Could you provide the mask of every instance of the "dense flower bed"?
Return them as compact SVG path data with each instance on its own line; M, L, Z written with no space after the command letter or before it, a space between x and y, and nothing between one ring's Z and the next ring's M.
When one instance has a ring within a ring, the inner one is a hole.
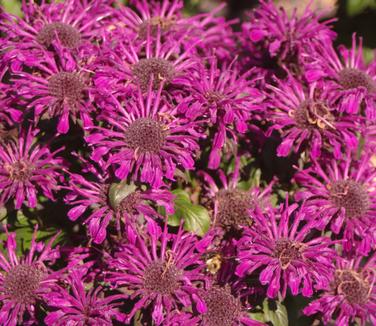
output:
M0 325L7 325L220 325L278 325L270 303L277 305L279 314L287 298L305 298L299 314L308 316L300 324L319 323L341 325L376 325L376 226L376 164L374 159L376 114L376 60L364 63L361 37L354 34L352 48L334 47L336 35L332 28L333 20L325 20L308 8L301 14L290 14L266 0L250 12L244 22L229 21L219 15L222 6L209 13L185 16L182 0L131 0L125 5L109 0L71 0L49 3L43 0L39 5L32 1L23 1L22 19L2 11L0 21L0 198L3 246L0 255Z

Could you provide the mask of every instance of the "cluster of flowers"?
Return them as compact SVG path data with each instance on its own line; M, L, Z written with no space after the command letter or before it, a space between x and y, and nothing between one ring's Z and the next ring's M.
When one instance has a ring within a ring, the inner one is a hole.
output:
M0 205L14 211L31 211L36 214L46 200L68 208L66 218L87 229L86 235L78 246L53 246L56 236L47 242L37 240L37 226L25 256L17 256L16 236L4 223L5 249L0 256L0 325L34 325L41 321L47 325L108 325L143 320L161 325L262 325L249 315L259 298L283 299L288 295L312 298L302 313L339 325L376 323L376 226L376 165L373 159L376 118L376 60L367 64L363 61L361 39L354 35L352 49L334 47L335 34L329 21L320 22L320 17L308 8L302 15L289 15L270 1L261 1L242 24L219 17L222 6L210 13L185 17L181 0L131 0L127 6L111 0L71 0L49 3L43 0L40 5L31 0L22 2L23 18L0 12ZM268 186L245 186L249 171L247 158L260 156L279 141L275 156L292 158L294 175L286 184L272 176ZM184 220L174 226L168 225L168 217L175 213L176 189L184 190L193 202L205 206L211 214L211 228L204 234L190 233Z

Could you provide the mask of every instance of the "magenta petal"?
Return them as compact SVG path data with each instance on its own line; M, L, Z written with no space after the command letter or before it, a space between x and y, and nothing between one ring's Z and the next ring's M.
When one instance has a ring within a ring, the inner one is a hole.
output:
M87 207L87 206L82 205L78 205L78 206L71 208L68 213L68 217L73 221L77 220L85 211Z

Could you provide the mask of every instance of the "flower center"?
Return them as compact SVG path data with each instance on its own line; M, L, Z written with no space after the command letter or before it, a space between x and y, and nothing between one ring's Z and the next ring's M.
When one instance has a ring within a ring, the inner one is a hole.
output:
M46 25L41 29L37 36L37 41L42 44L49 48L55 36L57 35L61 43L64 47L71 48L76 48L80 44L81 40L81 36L78 30L71 26L67 24L59 22L55 22Z
M287 269L293 260L300 259L302 258L301 250L303 246L301 243L298 243L290 240L284 239L280 239L276 241L276 242L274 250L274 257L278 258L280 262L282 270L283 269Z
M157 16L149 19L140 24L139 27L138 36L143 39L147 38L148 28L149 30L150 36L156 36L158 31L158 26L159 26L162 33L167 32L175 25L176 21L176 17L174 16L167 18Z
M353 218L360 217L367 213L370 205L368 193L362 184L352 180L344 180L340 181L337 181L331 184L330 189L330 193L331 199L335 206L339 208L345 208L345 213L347 218Z
M248 192L239 190L220 190L215 199L218 201L218 208L217 219L216 223L220 225L225 228L237 228L240 226L250 226L254 223L250 216L249 210L253 208L254 204L250 194Z
M168 61L164 59L160 58L150 58L148 59L142 59L138 62L134 64L132 68L132 72L134 76L136 81L140 86L141 90L145 92L148 90L151 79L153 79L152 89L158 90L162 81L164 81L165 85L170 83L174 79L175 73L175 69L173 65Z
M290 110L289 114L295 121L297 126L301 129L310 129L317 128L322 129L329 128L333 128L334 117L327 106L323 102L305 101L295 110Z
M214 105L218 106L223 99L224 99L224 95L222 93L215 91L209 91L205 93L205 97L208 102L209 105Z
M37 296L36 292L39 288L41 282L43 278L43 272L36 267L28 264L21 264L13 267L5 276L3 283L3 287L5 295L9 297L16 302L22 304L30 304L34 303Z
M232 326L239 318L241 314L242 309L239 300L232 295L231 291L229 286L223 287L216 286L212 286L211 288L203 293L203 299L205 302L207 307L207 311L205 315L204 314L205 325L210 326Z
M179 281L179 277L180 273L170 258L167 262L154 262L145 270L144 275L144 285L145 289L151 292L160 294L164 295L168 295L173 293L180 287Z
M34 167L30 162L23 160L19 160L10 165L7 164L5 167L9 174L9 178L13 180L23 182L27 180L29 180L33 173Z
M61 72L54 75L49 79L48 86L49 94L57 99L61 101L66 100L72 104L76 103L80 101L82 97L82 93L84 86L80 79L79 75L75 73Z
M337 270L335 273L335 281L336 289L337 293L345 296L347 300L350 304L359 304L361 305L367 303L369 297L370 289L370 285L368 280L364 279L361 274L356 272L352 270Z
M365 88L368 92L373 93L371 92L376 92L376 84L374 80L367 74L357 69L351 68L343 68L339 73L339 82L345 90L354 89L361 87Z
M125 132L125 141L128 147L134 150L137 150L142 153L158 153L164 144L166 136L166 132L163 128L163 125L159 122L149 118L139 118L129 125Z
M141 197L140 193L138 192L134 192L123 198L117 208L116 207L117 211L121 213L121 215L133 215L137 214L137 210L136 208L140 201Z

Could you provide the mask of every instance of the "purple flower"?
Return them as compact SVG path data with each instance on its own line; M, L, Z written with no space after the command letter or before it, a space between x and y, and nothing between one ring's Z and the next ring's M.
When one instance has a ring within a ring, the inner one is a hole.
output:
M230 65L223 65L220 69L216 57L211 56L208 60L208 67L200 64L191 78L191 88L189 91L192 97L192 111L185 112L188 117L194 118L198 115L206 117L210 126L213 126L214 134L208 165L210 169L216 169L219 167L222 149L225 145L228 135L236 144L237 140L237 133L244 133L249 129L247 124L251 117L251 112L260 108L260 103L263 99L262 93L251 85L256 81L251 75L251 71L243 75L239 75L238 69L236 69L234 60Z
M229 285L222 286L211 284L208 289L200 291L201 302L198 306L198 310L202 317L203 325L207 326L226 325L238 325L255 326L266 325L262 323L249 318L239 298L233 295Z
M92 103L93 101L88 91L91 90L89 73L73 60L60 60L56 61L53 55L45 52L43 58L37 63L31 63L31 70L14 73L12 79L12 87L16 89L16 96L20 96L27 101L26 108L34 111L36 121L47 118L58 118L57 131L63 134L67 133L70 125L69 121L71 118L75 124L78 120L85 127L92 125L92 119L90 115L95 109Z
M71 325L90 325L113 326L112 320L115 319L122 321L124 318L123 314L118 311L116 306L120 306L121 302L114 302L122 298L122 295L105 295L104 290L101 286L96 286L92 285L87 291L88 284L84 281L84 274L82 270L72 270L65 280L66 286L64 287L57 285L54 286L52 291L46 295L48 304L53 310L51 313L50 311L44 321L48 325L60 326Z
M181 36L182 30L185 30L187 26L184 19L181 14L181 10L184 4L181 0L168 0L158 1L152 0L150 1L142 0L131 1L134 5L134 9L128 6L121 6L117 12L118 18L127 32L127 34L132 36L132 38L138 38L141 40L147 39L148 29L151 36L156 36L157 34L158 26L160 29L162 34L173 34L175 37L177 34Z
M121 222L125 222L134 221L136 217L141 216L153 217L158 215L157 211L149 204L152 202L165 207L168 213L172 214L174 210L173 203L173 196L169 191L161 189L142 189L133 184L119 183L112 182L110 176L99 167L95 168L93 164L86 162L86 166L82 172L89 172L87 179L82 175L70 173L69 192L66 198L66 202L74 207L69 210L68 217L74 221L83 215L86 215L85 223L89 224L89 232L95 243L102 243L106 236L106 230L109 224L112 220L116 220L118 231L120 227Z
M126 293L130 293L130 299L137 300L128 316L127 321L128 323L137 311L149 307L152 311L151 318L157 325L161 325L173 310L181 310L185 307L190 307L195 300L197 289L195 283L199 281L204 281L205 277L202 273L204 262L199 258L209 241L199 241L195 235L184 232L181 226L177 234L168 234L166 224L163 230L152 220L148 220L145 229L137 231L129 225L127 235L128 243L120 247L114 258L109 260L109 266L113 271L108 276L108 280L118 288L122 288Z
M184 16L182 10L184 4L182 0L164 0L162 1L132 0L133 8L126 6L121 6L119 10L115 13L118 17L119 22L114 26L120 26L115 32L121 32L122 28L133 40L142 41L146 39L149 31L151 37L155 37L158 33L159 28L162 37L169 40L181 42L185 49L191 48L193 42L196 44L197 52L207 54L216 48L216 53L220 58L227 59L232 57L232 52L235 48L235 38L231 26L237 20L227 21L222 17L214 17L226 6L223 4L212 10L208 13L203 13L189 17Z
M102 161L105 155L107 164L116 167L115 176L122 180L130 176L132 180L137 180L150 184L153 188L158 188L164 185L163 178L174 180L175 168L191 170L194 166L194 155L199 149L197 142L203 135L196 129L200 126L198 121L192 121L178 115L181 106L186 104L182 103L173 107L161 98L161 86L157 94L150 90L145 96L140 92L124 103L120 103L113 95L110 112L105 117L106 124L102 127L89 128L90 135L86 137L86 141L94 147L92 157L94 161Z
M322 149L328 148L330 153L336 158L342 157L342 151L349 149L354 150L358 144L356 132L358 128L357 123L359 119L355 116L339 115L322 94L320 87L315 83L310 84L307 91L304 90L302 83L290 76L287 80L279 81L277 86L268 85L267 87L270 91L269 98L270 115L269 119L274 123L269 130L269 133L276 129L281 131L282 141L277 150L277 156L288 156L292 149L295 153L308 146L309 152L314 159L321 155Z
M297 73L300 74L303 57L307 52L309 45L321 42L326 42L330 43L335 38L336 34L328 26L333 20L323 22L319 22L320 17L318 16L307 7L301 17L298 17L295 10L290 18L282 7L278 8L271 0L261 0L259 6L250 13L249 22L243 23L243 36L254 44L257 50L261 47L268 55L263 61L269 61L275 57L281 66Z
M218 170L218 175L222 185L219 188L212 177L204 171L200 171L199 173L205 180L205 187L207 191L207 195L211 200L213 204L213 221L212 225L218 226L227 231L234 229L244 228L253 224L252 213L256 208L263 210L268 209L270 197L269 196L274 182L271 182L268 187L263 190L257 187L253 187L249 189L242 189L239 185L239 174L240 162L239 158L236 158L234 171L228 178L222 170Z
M331 230L337 235L346 240L344 243L344 250L349 251L355 247L359 253L367 255L370 249L376 245L375 231L376 201L376 190L375 185L376 170L370 161L370 154L364 154L361 159L357 161L352 159L351 155L347 155L344 159L339 161L334 159L321 162L322 165L315 161L312 167L298 172L296 176L296 180L303 188L296 195L297 200L304 199L311 212L311 214L317 218L319 228L322 229L328 224Z
M194 44L191 44L190 48L185 50L181 50L181 39L174 42L163 42L160 28L158 27L156 36L152 37L149 32L146 40L140 44L135 43L130 40L128 35L124 32L114 36L114 40L105 44L103 48L102 55L98 58L99 63L94 63L96 72L95 81L96 86L100 89L107 89L111 88L121 94L129 88L135 89L139 86L143 93L147 93L150 85L153 90L157 91L160 86L167 87L180 87L188 83L188 76L192 73L193 65L197 63L191 54Z
M166 318L165 325L172 326L187 326L198 325L199 321L199 317L192 315L193 314L188 312L182 311L177 311L172 313Z
M19 110L12 107L13 100L7 93L9 86L5 84L1 83L0 84L0 129L3 129L5 126L10 127L14 125L21 120L22 116L22 112Z
M311 61L306 67L306 71L305 75L310 82L319 80L322 84L330 103L335 104L340 112L347 112L353 114L365 114L368 119L372 120L376 120L376 64L371 64L367 67L363 61L362 39L360 37L358 48L355 35L354 33L352 43L352 48L349 50L344 47L340 47L338 56L331 43L325 43L313 47L310 55Z
M286 201L286 205L281 205L277 212L270 211L266 214L256 214L254 227L246 229L243 237L239 242L239 252L238 256L240 263L235 271L239 277L261 270L259 278L261 284L268 285L267 296L274 299L280 292L283 298L286 296L287 288L290 288L292 295L297 295L301 292L305 296L309 297L313 295L314 290L325 288L328 284L330 273L333 268L332 263L336 255L335 251L332 247L333 242L327 237L319 236L314 234L315 220L305 223L307 212L304 206L300 208L295 204L288 206Z
M363 326L367 324L376 325L376 289L375 285L376 277L376 272L375 256L373 255L365 264L362 257L350 260L346 260L341 258L337 259L336 269L331 280L330 288L320 295L320 297L312 302L303 310L305 315L312 315L318 313L322 313L324 324L332 323L337 326L348 325L355 323Z
M62 168L62 160L54 156L64 148L61 148L51 153L47 146L39 145L36 141L35 136L37 131L32 131L30 128L28 132L24 131L20 133L18 139L12 139L5 143L0 144L0 202L3 206L9 199L14 199L15 209L20 209L26 198L28 207L36 207L37 203L37 194L42 194L48 198L54 200L53 192L59 189L57 179L59 178Z
M28 254L23 257L17 257L16 252L16 233L10 233L6 230L7 237L6 246L7 257L0 252L0 303L0 324L10 326L14 326L25 323L27 317L31 321L35 321L35 308L40 301L45 301L45 296L51 289L57 280L58 272L52 272L47 265L59 257L58 249L51 249L52 244L55 240L56 236L51 239L46 245L36 241L38 227L36 225ZM25 312L28 312L28 317L24 316Z
M81 0L68 0L62 3L53 3L51 4L44 2L40 5L33 1L29 2L23 2L22 9L24 18L20 18L4 12L1 13L0 26L0 31L4 33L6 41L2 46L7 49L4 60L10 59L14 68L19 67L19 63L18 59L34 50L43 51L50 48L51 45L64 48L74 52L82 45L89 43L101 35L101 21L112 13L112 9L106 4L112 1L95 0L93 1Z

